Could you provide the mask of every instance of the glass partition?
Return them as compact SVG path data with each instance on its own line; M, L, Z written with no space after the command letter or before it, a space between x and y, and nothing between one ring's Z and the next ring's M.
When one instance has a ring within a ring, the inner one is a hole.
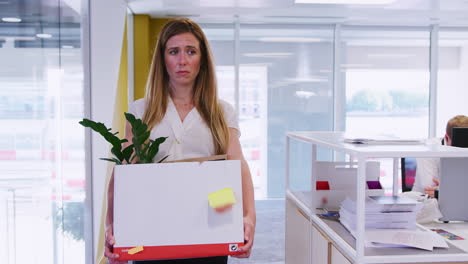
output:
M0 169L0 244L0 263L12 264L41 263L85 263L84 214L85 186L84 131L77 122L83 117L84 104L83 93L83 69L81 43L81 1L50 0L28 1L27 7L20 1L9 1L1 5L0 18L17 18L0 20L0 57L4 63L0 65Z
M342 59L339 68L340 83L345 87L346 95L346 131L358 135L373 135L377 134L407 138L424 138L428 136L429 114L429 53L430 39L429 28L408 28L384 27L376 28L354 27L343 27L340 46L342 53Z
M447 28L441 28L439 32L439 39L438 62L439 60L437 91L437 109L436 132L436 136L442 138L446 132L446 125L448 120L457 115L468 115L468 106L466 98L468 98L468 90L465 85L468 81L468 28L453 29Z

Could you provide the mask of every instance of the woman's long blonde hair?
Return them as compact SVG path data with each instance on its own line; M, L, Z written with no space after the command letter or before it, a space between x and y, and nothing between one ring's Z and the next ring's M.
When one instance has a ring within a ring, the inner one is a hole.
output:
M196 108L209 128L212 135L216 154L226 154L229 137L229 131L224 116L224 112L222 107L218 100L216 79L213 59L207 39L200 27L195 23L188 19L176 19L168 22L163 28L159 35L153 57L146 88L146 109L142 119L148 126L149 131L162 120L165 115L168 103L169 89L169 76L166 69L164 56L167 42L173 36L184 33L190 33L194 35L199 42L201 53L201 60L199 73L195 81L193 93L193 101Z

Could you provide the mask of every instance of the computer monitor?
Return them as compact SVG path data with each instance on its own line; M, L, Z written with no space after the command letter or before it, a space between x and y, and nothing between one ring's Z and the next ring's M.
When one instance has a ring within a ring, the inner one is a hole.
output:
M460 147L467 148L468 146L468 127L456 127L452 128L452 146L456 147Z
M416 159L414 158L410 158L406 157L408 158L402 158L401 161L401 177L402 191L404 192L411 191L413 187L415 180L417 166Z

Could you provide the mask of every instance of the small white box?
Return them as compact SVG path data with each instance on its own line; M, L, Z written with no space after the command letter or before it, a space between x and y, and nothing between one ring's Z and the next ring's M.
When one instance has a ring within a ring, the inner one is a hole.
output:
M354 197L355 193L357 181L357 162L340 162L318 161L316 163L317 167L316 171L317 175L317 181L328 182L330 190L317 190L316 194L317 194L314 204L315 208L325 208L338 209L342 201L349 196ZM377 161L366 161L366 181L379 181L380 173L380 163ZM366 196L373 196L384 195L384 189L366 189Z
M167 259L234 255L239 253L231 249L241 247L244 243L243 230L242 185L240 162L236 160L217 161L144 164L120 165L115 167L114 174L114 234L116 242L113 251L120 255L119 260L134 260ZM208 205L208 194L228 187L233 189L237 202L228 212L218 213ZM128 250L141 245L145 248L142 252L132 255L128 254Z

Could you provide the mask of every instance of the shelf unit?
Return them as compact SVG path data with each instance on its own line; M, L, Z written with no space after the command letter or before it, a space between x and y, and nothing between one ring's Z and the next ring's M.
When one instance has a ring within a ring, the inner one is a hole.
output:
M450 147L441 145L416 144L412 145L372 145L344 143L344 132L314 132L304 131L287 133L286 140L286 195L287 203L292 203L311 223L313 228L315 228L327 238L333 245L340 252L352 263L406 263L463 262L468 261L468 251L450 243L449 249L434 249L434 251L426 251L408 248L366 248L364 244L364 224L366 177L366 160L377 158L393 158L393 195L398 194L398 173L399 159L403 157L431 158L438 157L468 157L468 149ZM315 169L317 160L317 146L346 154L357 160L356 198L357 202L357 222L356 239L338 222L321 219L317 215L319 211L311 206L317 194L314 187L309 191L295 191L290 189L290 147L292 139L311 145L312 160L311 181L311 186L315 187L317 177ZM418 227L425 229L422 225Z

